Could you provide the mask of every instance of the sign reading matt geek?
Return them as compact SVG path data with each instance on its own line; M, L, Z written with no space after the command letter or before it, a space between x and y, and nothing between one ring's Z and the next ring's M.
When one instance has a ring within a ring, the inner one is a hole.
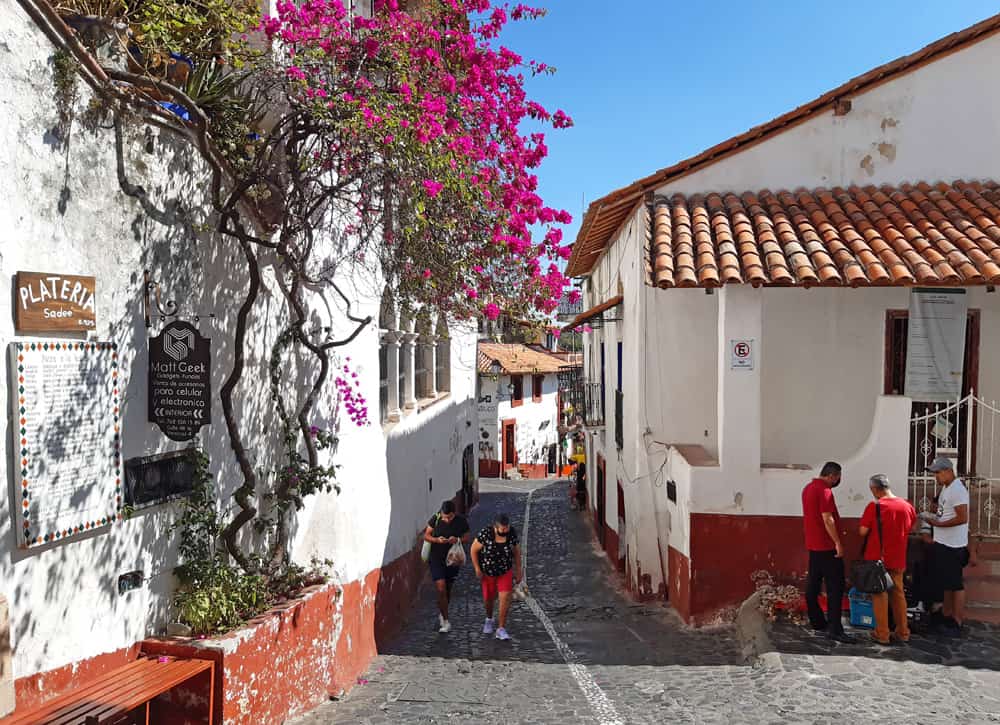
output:
M211 422L211 366L210 339L201 336L195 327L185 321L171 321L159 335L149 339L148 413L149 421L157 424L166 436L176 441L188 441L195 437L200 427Z
M95 277L89 276L67 275L18 271L16 275L15 330L20 333L59 332L84 332L95 329L96 324L95 299Z

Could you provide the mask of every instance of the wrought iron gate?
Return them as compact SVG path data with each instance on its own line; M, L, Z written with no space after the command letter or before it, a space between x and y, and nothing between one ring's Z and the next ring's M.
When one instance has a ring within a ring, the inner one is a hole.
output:
M1000 537L1000 434L1000 407L977 396L973 392L963 398L948 404L914 403L910 427L910 458L907 495L918 511L936 510L937 485L933 475L926 470L935 457L942 456L952 459L956 465L956 472L965 483L970 495L970 533L982 536Z

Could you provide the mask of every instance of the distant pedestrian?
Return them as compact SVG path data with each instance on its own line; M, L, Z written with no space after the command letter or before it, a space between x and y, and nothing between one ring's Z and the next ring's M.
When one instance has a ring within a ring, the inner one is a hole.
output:
M871 636L878 643L885 645L890 643L889 620L889 610L891 606L896 638L903 643L910 639L903 576L905 571L909 534L917 519L917 514L908 500L894 496L888 478L881 474L870 477L869 486L875 501L868 504L862 516L859 532L866 539L863 559L870 561L882 560L894 584L892 591L872 594L875 622L875 631Z
M840 518L832 491L840 484L842 469L838 463L828 461L821 470L820 476L805 486L802 493L802 501L805 542L809 557L809 565L806 598L809 619L814 631L825 631L830 639L843 642L854 641L844 631L841 617L843 593L845 585L844 552L840 534ZM825 583L827 602L827 614L819 606L819 593Z
M424 533L424 540L431 544L428 560L429 569L436 588L439 613L439 632L446 633L452 628L449 621L449 607L452 588L460 570L460 566L447 566L448 550L457 542L468 543L470 527L465 517L455 513L455 504L449 500L443 502L439 513L430 519Z
M928 470L934 474L936 481L944 487L939 493L937 515L924 511L920 516L933 526L934 543L933 547L935 572L943 595L944 633L951 636L960 636L964 619L965 599L963 568L969 561L968 543L969 495L963 483L956 475L950 460L941 456L933 461Z
M576 496L576 507L582 511L586 509L587 481L586 474L586 466L585 462L579 462L576 468L575 492Z
M522 580L521 553L517 531L510 524L509 517L502 513L497 515L492 525L483 528L477 535L471 547L471 556L476 575L480 579L486 615L482 633L489 634L494 633L494 599L499 597L499 617L495 634L496 639L509 641L510 637L506 629L507 616L511 605L514 586Z

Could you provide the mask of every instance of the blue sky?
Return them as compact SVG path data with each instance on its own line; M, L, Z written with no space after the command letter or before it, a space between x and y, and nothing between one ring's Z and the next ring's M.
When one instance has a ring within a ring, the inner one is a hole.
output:
M528 93L552 110L563 108L575 119L574 129L548 133L549 156L539 172L542 197L551 205L569 210L575 222L565 230L565 240L574 241L585 203L816 98L850 78L999 12L1000 3L975 0L881 0L822 2L811 0L718 0L712 3L666 0L537 0L550 12L541 20L510 25L501 41L521 54L557 66L558 74L530 80Z

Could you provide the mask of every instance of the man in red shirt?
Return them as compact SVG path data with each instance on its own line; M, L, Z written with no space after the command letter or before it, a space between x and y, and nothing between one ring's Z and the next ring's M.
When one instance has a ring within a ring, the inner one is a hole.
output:
M889 608L891 603L896 638L902 642L908 642L910 635L907 618L907 606L903 584L909 533L918 517L913 507L906 499L896 497L891 491L888 478L884 475L878 474L870 478L870 488L875 501L868 504L861 519L860 534L866 537L864 559L870 561L882 560L894 583L891 591L872 595L876 626L872 638L880 644L890 645L889 618Z
M841 615L842 602L845 584L845 575L842 543L840 537L840 518L832 490L840 484L842 469L838 463L828 461L821 470L820 476L804 487L802 494L802 501L805 542L809 555L809 567L806 594L808 614L813 630L825 631L830 639L843 642L854 641L844 633ZM819 605L818 597L824 582L826 588L828 613L824 614Z

